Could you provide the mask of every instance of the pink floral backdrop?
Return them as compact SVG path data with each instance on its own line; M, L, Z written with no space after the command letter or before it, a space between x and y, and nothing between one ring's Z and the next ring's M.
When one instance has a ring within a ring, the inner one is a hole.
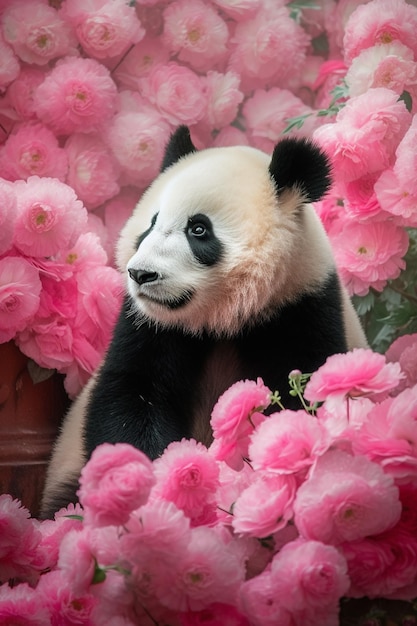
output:
M316 207L333 245L337 264L365 325L371 348L333 357L316 373L291 372L288 384L304 399L305 411L262 414L271 401L280 406L279 390L268 390L261 381L241 381L222 396L211 417L215 440L209 449L191 440L172 444L153 465L139 452L119 445L99 448L81 477L80 506L59 513L55 521L38 523L19 502L4 494L0 501L0 624L129 626L133 624L254 626L338 625L340 599L362 597L411 600L417 597L417 58L417 3L413 0L177 0L0 0L0 343L12 341L32 360L35 381L55 370L64 375L67 393L74 398L102 359L119 309L124 284L114 266L114 245L119 232L145 188L158 173L166 140L178 124L188 124L196 147L248 144L269 152L284 133L311 137L325 149L333 163L334 186Z

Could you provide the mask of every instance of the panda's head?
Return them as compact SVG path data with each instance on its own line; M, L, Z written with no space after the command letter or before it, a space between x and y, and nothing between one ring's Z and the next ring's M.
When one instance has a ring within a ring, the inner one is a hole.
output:
M187 332L199 333L204 330L219 335L232 335L240 331L244 325L266 318L279 307L296 298L303 292L317 289L334 266L328 242L320 223L309 203L322 197L330 185L329 165L326 158L318 148L306 140L284 139L278 143L271 157L251 147L223 147L197 151L191 141L188 129L182 125L172 136L167 147L161 173L144 194L122 231L118 246L118 265L125 273L133 310L140 320L146 319L159 325L181 328Z

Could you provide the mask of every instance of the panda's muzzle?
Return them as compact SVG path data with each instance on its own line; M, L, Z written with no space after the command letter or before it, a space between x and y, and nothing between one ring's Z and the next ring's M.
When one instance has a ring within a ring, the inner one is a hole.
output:
M132 268L128 268L128 272L131 279L135 281L138 285L142 285L147 283L151 283L157 281L161 276L156 272L151 272L144 270L136 269Z

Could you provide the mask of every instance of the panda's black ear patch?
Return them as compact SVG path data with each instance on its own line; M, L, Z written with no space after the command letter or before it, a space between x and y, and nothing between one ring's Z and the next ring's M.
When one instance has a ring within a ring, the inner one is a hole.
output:
M278 193L284 189L295 188L302 193L306 201L313 202L322 198L331 186L331 169L328 158L320 148L311 141L305 138L284 138L277 144L272 155L269 171L276 183Z
M161 172L177 162L180 158L197 151L192 142L189 129L186 125L180 125L171 136L166 147L164 157L161 166Z

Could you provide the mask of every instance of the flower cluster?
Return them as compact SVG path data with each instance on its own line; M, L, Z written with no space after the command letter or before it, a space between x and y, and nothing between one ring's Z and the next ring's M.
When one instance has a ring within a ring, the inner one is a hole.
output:
M212 413L213 442L208 448L192 439L171 443L159 459L151 462L142 452L126 444L103 444L97 448L82 471L78 495L81 503L58 512L53 520L40 522L31 518L28 511L8 495L0 496L0 623L25 623L35 626L78 623L93 626L209 625L272 626L338 626L340 598L380 597L410 600L417 594L417 388L404 375L399 364L367 349L357 349L349 353L333 355L310 377L294 370L289 377L292 392L302 398L304 410L273 410L280 394L270 392L261 379L240 381L227 390L219 399Z

